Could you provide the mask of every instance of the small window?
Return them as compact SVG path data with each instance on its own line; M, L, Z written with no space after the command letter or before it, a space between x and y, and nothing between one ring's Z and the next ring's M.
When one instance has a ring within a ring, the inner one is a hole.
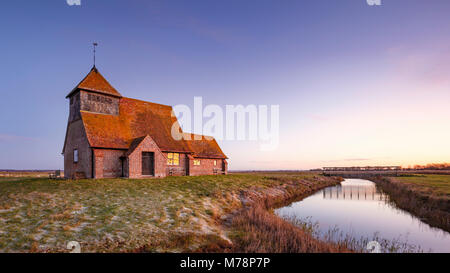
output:
M79 150L75 149L73 155L74 158L73 159L74 163L78 163L79 155L78 156L78 151Z
M199 160L194 160L193 162L194 166L200 166L201 165L201 161Z
M217 160L214 160L214 166L217 166Z
M179 153L168 153L168 165L179 165Z

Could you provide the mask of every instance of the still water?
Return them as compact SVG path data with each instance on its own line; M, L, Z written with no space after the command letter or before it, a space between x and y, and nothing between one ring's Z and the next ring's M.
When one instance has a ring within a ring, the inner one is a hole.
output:
M377 232L378 237L389 240L398 240L421 248L424 252L450 252L450 233L430 226L411 214L396 207L389 201L389 197L376 187L375 183L361 179L346 179L340 185L326 188L307 198L276 210L276 214L282 217L295 217L301 219L309 219L313 222L317 222L319 231L323 234L336 227L342 232L358 239L362 237L372 239Z

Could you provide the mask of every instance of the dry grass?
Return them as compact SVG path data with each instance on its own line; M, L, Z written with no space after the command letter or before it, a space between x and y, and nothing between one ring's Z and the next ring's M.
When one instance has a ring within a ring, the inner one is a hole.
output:
M211 247L203 247L200 251L205 252L281 253L300 253L323 252L349 252L348 248L332 242L322 242L314 238L313 234L275 215L271 208L287 204L293 201L297 201L325 187L337 184L342 179L338 178L327 179L323 177L314 175L313 180L303 179L297 180L282 176L272 177L276 180L284 182L279 186L264 190L261 192L245 192L241 193L241 198L247 201L247 206L231 217L226 226L233 244L229 245L218 242L222 248L215 244Z
M334 183L333 179L306 173L269 174L259 173L257 174L234 174L226 176L174 177L159 179L135 180L131 179L71 180L52 180L40 178L0 178L0 252L65 252L67 241L80 241L83 252L107 252L130 251L172 252L191 251L206 248L226 249L230 242L227 232L223 228L222 223L225 216L252 204L255 200L270 196L272 200L295 196L293 188L297 187L306 191Z
M246 211L234 218L232 226L236 233L233 239L235 243L234 244L233 252L256 253L318 253L349 252L348 249L337 244L323 242L316 239L308 232L278 217L269 211L264 206L258 205Z
M54 171L0 171L0 178L2 177L11 178L15 178L32 177L36 177L34 178L41 177L49 177L50 172L51 173L54 173ZM61 172L62 177L63 176L63 172Z

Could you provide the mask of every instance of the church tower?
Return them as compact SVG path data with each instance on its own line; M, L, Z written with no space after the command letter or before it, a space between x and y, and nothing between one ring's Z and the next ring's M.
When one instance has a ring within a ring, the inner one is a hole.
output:
M119 101L122 96L115 88L111 86L107 80L103 77L95 66L94 66L89 73L65 98L70 99L70 106L69 123L80 118L80 110L84 111L112 115L119 115Z
M70 100L69 109L69 115L65 141L63 150L65 178L91 178L95 176L93 171L94 165L93 159L94 155L93 149L89 144L81 116L81 111L89 112L99 114L118 116L120 100L122 96L100 73L94 64L88 75L65 97Z

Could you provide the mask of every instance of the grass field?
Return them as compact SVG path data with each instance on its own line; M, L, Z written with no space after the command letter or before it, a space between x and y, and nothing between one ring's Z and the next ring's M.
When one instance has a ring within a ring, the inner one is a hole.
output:
M446 197L450 199L450 175L412 175L414 176L397 177L392 180L394 180L404 184L423 194L439 197Z
M66 244L70 241L80 241L83 252L150 251L165 252L192 251L212 242L227 243L231 242L222 226L224 217L241 208L251 199L269 195L275 196L285 193L289 183L305 192L334 183L333 179L305 173L260 173L256 174L234 174L225 176L171 177L160 179L135 180L131 179L74 180L50 180L45 178L7 177L0 178L0 252L49 252L67 251Z

